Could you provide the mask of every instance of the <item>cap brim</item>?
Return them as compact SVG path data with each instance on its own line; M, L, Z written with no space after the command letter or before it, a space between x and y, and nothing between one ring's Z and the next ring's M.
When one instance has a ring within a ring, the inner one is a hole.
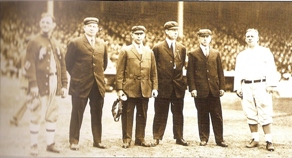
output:
M141 30L137 30L132 33L143 33L145 32Z

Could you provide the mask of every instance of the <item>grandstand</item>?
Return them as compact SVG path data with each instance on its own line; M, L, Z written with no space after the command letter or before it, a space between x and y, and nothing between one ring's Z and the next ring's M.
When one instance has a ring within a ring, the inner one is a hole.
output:
M292 47L291 12L292 2L210 2L206 1L202 2L183 2L183 17L178 17L178 2L173 1L169 2L157 1L117 1L113 2L109 1L54 1L52 9L57 21L57 27L54 32L54 36L61 42L64 53L68 42L71 38L78 36L83 33L82 27L82 20L87 16L97 16L100 20L101 31L97 35L108 44L110 63L106 73L110 75L114 75L115 69L115 65L120 49L131 41L129 35L131 26L139 24L144 25L147 29L147 34L145 44L151 47L156 43L164 39L163 25L166 21L173 20L183 19L183 31L179 40L187 47L188 52L193 50L198 44L196 33L199 28L210 28L214 33L214 37L211 46L220 51L224 70L227 77L232 77L232 72L235 66L235 59L237 55L245 47L244 36L246 28L257 28L260 33L260 45L270 48L274 55L278 71L281 75L283 79L292 74ZM18 71L20 68L20 59L25 53L27 43L38 31L38 24L39 16L42 12L47 11L47 1L8 1L6 2L0 2L1 34L0 40L1 48L1 75L5 75L18 76ZM108 78L108 82L113 82L113 78ZM232 80L228 79L230 90L230 83Z

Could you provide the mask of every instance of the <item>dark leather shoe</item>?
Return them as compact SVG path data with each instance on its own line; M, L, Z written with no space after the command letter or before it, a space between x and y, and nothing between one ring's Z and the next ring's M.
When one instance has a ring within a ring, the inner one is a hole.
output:
M60 149L58 149L55 145L55 143L52 144L47 146L46 150L50 152L59 153L60 153Z
M106 149L107 147L107 146L100 143L93 143L93 147L96 147L102 149Z
M147 143L144 141L142 142L135 142L135 145L143 146L144 147L151 147L153 145L151 143Z
M267 145L266 143L266 149L269 151L274 151L275 149L272 142L270 142L266 141Z
M77 144L70 144L70 149L73 150L79 150L79 145Z
M199 145L202 146L206 146L207 144L207 142L205 141L201 141Z
M157 146L159 143L159 139L154 139L153 144L152 142L152 146Z
M216 144L219 146L224 147L228 147L228 144L227 143L223 141L224 142L220 142Z
M259 146L259 142L258 141L254 141L254 139L253 139L249 142L250 143L246 145L247 148L251 148L258 147Z
M125 149L130 147L130 142L125 142L122 144L122 148L126 148Z
M189 146L189 143L183 139L176 139L176 144L182 145L185 146Z

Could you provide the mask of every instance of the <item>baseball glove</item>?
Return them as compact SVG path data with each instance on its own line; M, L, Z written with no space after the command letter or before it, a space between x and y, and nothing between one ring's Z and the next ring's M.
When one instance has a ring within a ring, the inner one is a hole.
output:
M123 107L122 102L123 102L122 100L118 98L118 99L115 100L112 106L112 107L111 111L115 122L118 122L120 117L122 113L122 105Z
M32 110L30 111L34 111L36 110L41 106L41 102L40 101L39 96L33 96L29 95L28 97L27 95L27 99L25 103L28 109Z

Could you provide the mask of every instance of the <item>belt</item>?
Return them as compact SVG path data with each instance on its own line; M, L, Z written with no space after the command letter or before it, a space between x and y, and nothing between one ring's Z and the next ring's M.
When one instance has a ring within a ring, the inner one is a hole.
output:
M48 74L51 76L56 75L57 75L57 72L52 73L54 72L52 72Z
M265 82L267 80L265 79L260 79L256 80L244 80L244 84L245 83L247 84L252 83Z

